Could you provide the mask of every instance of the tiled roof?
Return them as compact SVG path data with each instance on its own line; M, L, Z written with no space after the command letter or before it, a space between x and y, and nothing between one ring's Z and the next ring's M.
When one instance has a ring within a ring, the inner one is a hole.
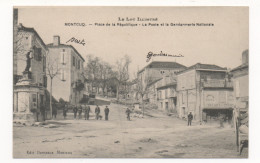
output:
M183 65L176 62L172 62L160 61L154 61L152 62L146 66L141 70L137 73L142 73L140 72L144 71L145 68L185 68L187 67Z
M85 61L84 59L80 54L72 45L60 44L57 46L53 46L53 43L47 44L47 47L50 48L68 48L68 47L73 49L82 60Z
M22 31L34 33L39 39L41 43L44 47L46 50L47 48L45 43L44 43L42 39L39 35L34 28L31 28L25 27L21 24L19 24L18 27L18 32L22 32Z
M228 68L224 68L213 64L204 64L198 63L196 64L191 66L182 71L178 72L178 74L180 74L187 71L192 69L201 70L219 70L226 71L227 69Z

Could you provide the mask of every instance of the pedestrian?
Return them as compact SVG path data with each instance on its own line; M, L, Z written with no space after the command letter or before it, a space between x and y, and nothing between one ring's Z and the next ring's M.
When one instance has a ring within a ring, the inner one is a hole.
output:
M223 114L219 114L220 128L223 128L224 127L224 123L225 117Z
M129 108L127 108L126 111L127 116L127 120L130 121L130 114L131 112Z
M90 111L90 106L88 105L87 104L86 109L85 119L89 120L89 114L91 110Z
M82 113L82 106L80 105L78 105L78 115L79 113L78 119L81 119Z
M192 126L191 125L193 118L192 112L190 112L188 116L188 126Z
M76 119L77 113L78 110L76 106L73 106L74 118L75 119Z
M68 107L68 105L66 104L63 109L63 115L64 119L66 119Z
M55 120L57 115L57 110L55 104L54 107L51 109L53 109L52 112L52 119L54 117Z
M96 120L98 120L99 119L100 109L98 105L96 105L95 112L96 116Z
M82 112L83 110L85 121L86 119L86 105L82 105L81 108L82 106Z
M107 122L108 119L109 109L107 105L105 109L104 108L105 115L105 119Z

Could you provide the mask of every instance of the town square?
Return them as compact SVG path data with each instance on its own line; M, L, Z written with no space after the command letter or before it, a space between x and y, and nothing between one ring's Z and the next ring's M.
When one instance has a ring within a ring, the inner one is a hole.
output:
M248 158L249 140L249 74L248 7L196 7L192 8L172 7L158 7L156 11L151 7L13 7L13 158L20 158ZM73 15L83 15L86 17L75 17ZM140 18L141 13L145 15Z

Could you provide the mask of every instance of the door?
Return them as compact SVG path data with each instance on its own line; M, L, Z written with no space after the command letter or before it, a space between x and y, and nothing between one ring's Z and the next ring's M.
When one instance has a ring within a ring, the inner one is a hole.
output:
M182 107L182 118L186 117L185 116L185 107Z

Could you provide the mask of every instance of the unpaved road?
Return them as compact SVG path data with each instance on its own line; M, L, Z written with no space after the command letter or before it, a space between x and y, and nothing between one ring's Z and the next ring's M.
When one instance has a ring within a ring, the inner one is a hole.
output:
M196 124L188 127L185 121L172 117L167 116L160 112L151 112L151 116L147 116L144 118L134 118L130 121L126 121L125 109L119 105L112 104L110 107L109 121L100 120L96 121L92 115L90 121L72 119L72 114L69 114L67 120L63 120L59 115L55 121L48 121L58 127L56 128L51 128L28 126L14 125L13 132L13 156L16 158L70 158L156 158L244 158L248 157L248 150L246 147L240 157L236 150L234 129L229 127L220 128L216 125L202 125ZM103 107L101 107L101 113L104 115ZM94 107L90 110L94 111Z

